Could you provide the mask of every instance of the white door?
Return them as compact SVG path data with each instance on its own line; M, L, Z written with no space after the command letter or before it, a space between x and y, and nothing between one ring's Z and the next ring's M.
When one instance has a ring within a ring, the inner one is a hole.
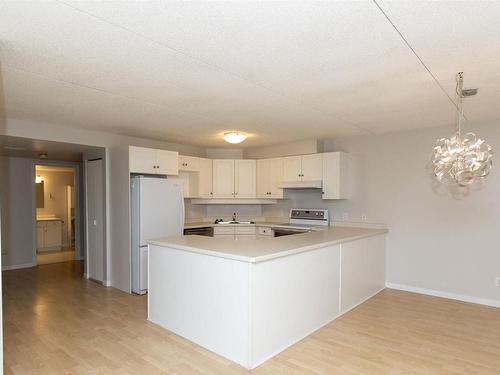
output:
M256 160L235 160L235 198L256 198Z
M287 157L283 158L283 181L301 181L301 174L302 169L301 165L302 161L302 156L293 156L291 157Z
M270 174L270 159L262 159L257 161L257 198L270 198L270 188L269 184Z
M234 198L234 160L221 159L213 160L213 198Z
M313 154L309 155L302 155L302 180L307 181L313 181L322 180L323 163L322 162L322 154Z
M278 158L274 159L269 159L269 189L271 198L283 198L283 189L277 187L284 180L283 175L284 163L283 158Z
M156 164L156 150L154 149L137 147L129 146L129 168L131 173L140 173L153 174L157 173Z
M101 158L97 160L86 161L86 239L87 237L86 246L87 246L86 269L87 277L102 282L104 281L104 237L103 233L104 223L104 209L103 205L104 199L103 170L103 162Z
M168 175L178 175L178 153L173 151L160 150L156 150L156 167L157 165L156 172L157 174Z
M201 198L212 198L212 160L210 159L200 158L198 162L199 164L199 176L198 174L199 180L198 179L199 196Z

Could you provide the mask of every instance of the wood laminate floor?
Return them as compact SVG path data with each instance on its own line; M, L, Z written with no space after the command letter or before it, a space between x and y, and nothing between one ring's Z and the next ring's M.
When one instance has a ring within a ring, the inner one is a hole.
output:
M4 374L206 374L213 375L236 374L436 374L500 374L500 309L391 290L386 290L340 318L319 330L251 372L146 321L146 297L132 296L111 288L107 288L82 278L82 266L80 262L66 262L22 270L3 272L4 344Z
M41 252L37 253L37 264L40 265L73 261L75 258L75 248L64 248L57 251Z

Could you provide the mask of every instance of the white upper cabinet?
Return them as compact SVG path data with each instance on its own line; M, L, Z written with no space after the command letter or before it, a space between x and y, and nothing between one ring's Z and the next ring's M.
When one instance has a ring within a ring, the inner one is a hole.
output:
M234 198L235 176L235 164L234 160L222 159L214 159L213 162L213 198Z
M131 173L137 173L156 174L156 150L154 149L136 147L130 146L129 151L129 168Z
M284 166L283 181L301 181L302 167L302 156L292 156L283 158Z
M323 188L322 199L349 199L349 184L348 167L349 157L347 153L340 152L323 153Z
M257 198L269 198L270 188L269 190L270 166L270 159L262 159L257 161Z
M157 150L156 156L157 164L157 173L167 175L178 175L178 154L177 152L162 150Z
M185 171L198 172L200 169L200 158L191 156L179 155L178 165L178 169L181 171Z
M283 181L284 167L284 160L281 158L276 158L274 159L270 159L270 171L269 184L270 198L281 199L283 198L283 189L277 186Z
M199 158L198 162L199 164L199 171L198 175L199 181L198 180L199 194L199 198L212 198L213 194L212 193L212 180L213 176L212 165L212 159Z
M131 173L157 174L168 175L178 175L178 153L173 151L162 150L130 146L129 149L129 169Z
M309 181L322 180L322 176L323 166L322 162L323 158L323 154L311 154L309 155L303 155L302 158L302 173L301 171L303 181Z
M256 198L256 160L239 160L215 159L212 166L213 172L213 178L212 182L213 188L213 198Z
M235 173L234 171L235 180L234 197L237 198L256 198L256 160L234 160Z
M322 154L309 154L311 155L293 156L283 158L283 181L307 181L322 180Z
M283 189L277 187L284 180L283 176L284 158L275 158L273 159L262 159L257 161L257 198L269 198L278 199L283 198Z

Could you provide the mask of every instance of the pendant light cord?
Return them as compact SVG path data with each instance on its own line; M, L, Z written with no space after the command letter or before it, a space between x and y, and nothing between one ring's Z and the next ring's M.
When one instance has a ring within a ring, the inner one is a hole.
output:
M418 54L406 38L389 17L383 9L376 0L372 0L372 1L395 30L399 35L406 45L411 51L419 61L441 90L446 96L456 109L459 113L459 116L463 116L460 114L461 110L459 106L449 94L430 69L423 60Z

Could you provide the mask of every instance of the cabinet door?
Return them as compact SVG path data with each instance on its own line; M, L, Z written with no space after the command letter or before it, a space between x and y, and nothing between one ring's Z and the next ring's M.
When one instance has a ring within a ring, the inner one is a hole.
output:
M212 159L199 158L199 171L198 178L199 178L198 182L199 194L198 194L200 198L212 198Z
M136 173L155 174L157 171L156 164L156 150L154 149L130 146L129 149L129 168L131 173Z
M178 165L178 169L181 171L190 171L195 172L199 171L199 158L190 156L180 155L179 156Z
M302 155L302 180L307 181L322 180L322 172L323 168L322 161L322 154L313 154L309 155Z
M283 158L283 181L301 181L301 175L302 169L301 164L302 156L293 156L291 157L287 157Z
M270 188L269 184L270 178L270 159L262 159L257 161L257 198L270 198Z
M44 247L56 247L60 248L62 245L62 225L61 221L50 221L46 223L45 240Z
M213 186L213 198L234 198L234 160L221 159L213 160L213 178L212 182Z
M157 164L156 172L157 174L168 175L178 175L178 153L173 151L161 150L156 150L156 166Z
M332 152L323 154L323 192L322 199L345 199L349 198L348 171L348 155L342 152Z
M44 241L45 235L45 229L46 227L44 222L38 222L37 225L37 249L39 249L45 247L44 242L45 244L45 239Z
M235 198L256 198L256 160L235 160Z
M284 180L283 174L284 170L284 162L283 158L278 158L274 159L269 159L269 187L270 197L276 199L283 199L283 189L278 187L280 183Z

